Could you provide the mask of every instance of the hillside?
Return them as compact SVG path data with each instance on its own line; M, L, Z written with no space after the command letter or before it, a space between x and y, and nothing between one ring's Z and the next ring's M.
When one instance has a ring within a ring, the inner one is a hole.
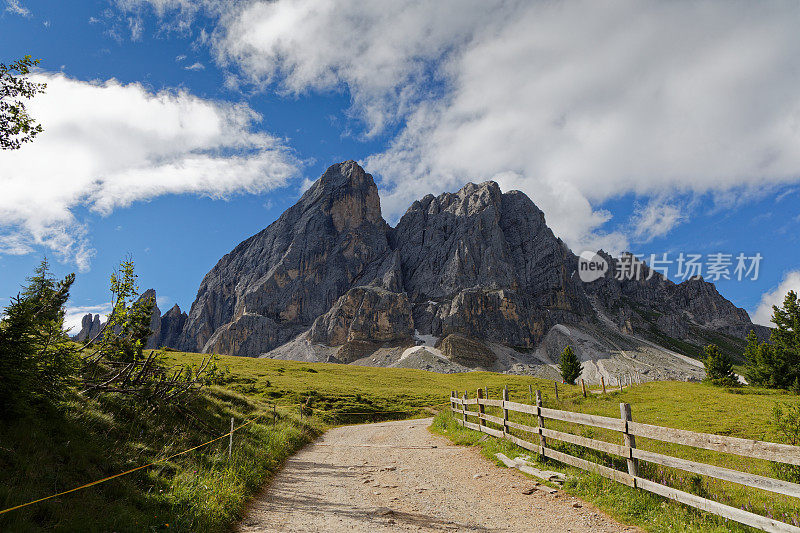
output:
M130 475L0 516L0 529L18 531L72 530L91 531L140 531L154 528L181 531L224 531L240 514L249 498L258 491L289 455L325 428L341 424L429 416L446 405L450 390L474 392L478 387L488 388L491 397L499 396L502 387L508 386L512 400L529 402L528 387L543 390L546 405L554 405L553 382L530 377L483 372L444 374L419 370L220 356L219 365L228 372L220 384L209 388L193 401L161 412L145 410L112 394L92 401L73 393L63 404L33 411L0 429L0 505L5 508L71 488L145 464L202 443L227 432L232 415L238 424L251 419L256 421L234 437L233 463L227 461L227 439ZM748 387L747 394L694 383L658 382L629 388L623 392L583 399L578 387L559 385L559 408L614 416L620 401L632 403L635 420L667 426L765 440L779 440L770 423L771 409L778 402L798 402L798 396ZM202 354L171 352L166 357L178 364L198 364ZM768 463L743 459L743 467L768 474ZM658 506L667 519L675 520L677 505ZM715 492L725 491L734 502L741 494L719 485L710 485ZM615 493L618 500L605 502L607 511L623 499ZM722 461L705 453L700 459ZM278 417L273 423L273 404Z

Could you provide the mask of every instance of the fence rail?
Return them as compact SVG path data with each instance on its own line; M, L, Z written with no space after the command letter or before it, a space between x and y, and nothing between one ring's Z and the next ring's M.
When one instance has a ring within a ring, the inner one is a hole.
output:
M469 399L466 390L461 398L454 390L450 396L451 410L459 415L456 419L457 423L467 428L507 440L547 458L556 460L597 474L632 487L642 489L722 517L766 531L800 533L800 528L784 522L756 514L640 477L638 465L639 460L781 494L800 498L800 485L786 481L671 456L637 448L636 436L664 442L800 466L800 447L776 443L688 431L634 422L629 404L620 403L620 419L541 407L541 392L536 390L536 405L509 401L507 389L503 390L502 400L484 398L483 390L478 389L476 398ZM547 445L547 438L580 446L626 459L627 471L620 470L559 451ZM621 445L573 434L545 427L545 419L554 420L616 431L622 435ZM533 426L509 420L509 411L536 416L537 425ZM534 435L539 435L538 444L511 434L510 428ZM502 410L502 416L485 414L485 406L497 407ZM489 427L486 422L498 425L500 429ZM474 405L478 410L470 409Z

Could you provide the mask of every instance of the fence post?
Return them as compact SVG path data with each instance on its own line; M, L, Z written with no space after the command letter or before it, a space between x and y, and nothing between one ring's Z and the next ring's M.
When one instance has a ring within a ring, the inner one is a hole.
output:
M502 398L503 404L502 408L503 418L503 431L504 437L508 432L508 428L507 423L509 415L508 414L508 409L506 409L505 402L509 401L508 400L508 390L506 386L502 391Z
M232 451L233 432L234 430L234 419L235 418L231 417L230 427L229 442L229 460L231 459Z
M463 412L463 420L466 425L467 422L467 417L466 410L467 412L467 407L466 403L462 404ZM468 394L466 390L464 391L463 400L466 401L468 398Z
M537 417L540 439L540 443L542 450L541 452L542 456L546 456L545 453L546 443L546 439L541 429L544 427L544 418L541 413L542 403L542 398L541 391L537 389L536 394Z
M533 385L529 384L529 400L532 404L533 400L533 395L532 386Z
M627 460L628 473L635 478L638 476L638 460L632 457L632 449L636 448L635 440L635 436L631 434L628 429L628 424L632 419L630 403L620 403L620 408L621 418L624 424L623 439L623 444L629 448ZM634 488L636 485L635 479L634 480Z
M483 416L485 413L485 406L479 402L483 397L483 390L478 387L476 397L478 401L479 422L480 426L485 426L486 422Z
M584 399L585 398L587 397L587 393L584 379L582 377L581 382Z
M601 382L603 394L606 394L606 389L605 385L604 378L605 377L601 376Z
M557 381L554 381L555 391L555 397L557 401L559 400L559 396L558 391Z

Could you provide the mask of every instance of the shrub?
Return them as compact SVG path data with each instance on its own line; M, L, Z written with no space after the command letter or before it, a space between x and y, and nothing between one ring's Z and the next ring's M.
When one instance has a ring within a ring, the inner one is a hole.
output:
M788 444L796 446L800 445L800 403L788 404L790 403L776 403L773 410L772 424L779 438ZM794 482L800 482L800 466L780 463L773 463L773 469L778 477L782 479Z
M732 363L729 357L718 348L715 344L709 344L704 350L707 357L703 360L706 372L706 381L719 386L734 386L738 384L738 378L734 372Z

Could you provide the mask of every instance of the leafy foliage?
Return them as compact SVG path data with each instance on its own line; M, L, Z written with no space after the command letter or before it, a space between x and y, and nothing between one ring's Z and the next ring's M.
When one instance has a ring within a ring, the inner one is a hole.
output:
M583 371L583 367L571 346L567 345L564 349L560 357L559 369L565 383L573 385Z
M770 343L759 343L757 338L752 331L748 337L748 343L744 353L747 360L747 365L745 371L745 377L751 384L760 385L772 388L793 389L800 389L800 302L795 291L790 291L786 296L782 307L773 306L773 314L772 321L776 327L771 334Z
M25 408L33 399L58 397L73 380L78 360L76 351L63 329L64 315L63 307L69 297L69 290L74 280L74 273L58 281L50 274L48 262L44 259L34 273L21 293L11 300L11 304L5 308L5 315L0 322L0 416L5 416Z
M153 406L160 402L173 401L188 392L209 384L219 383L224 374L217 368L215 356L206 356L199 365L165 365L163 352L154 350L145 355L144 349L151 334L150 323L155 302L150 298L140 298L133 260L129 258L121 262L119 269L111 275L110 282L113 306L105 326L96 339L88 341L95 350L86 358L87 364L81 380L85 392L95 391L121 393L137 397Z
M33 60L29 54L9 65L0 63L0 149L19 149L23 143L32 141L34 137L43 131L42 126L36 123L34 119L28 115L23 99L29 99L40 93L44 92L46 84L32 82L26 77L34 66L38 65L41 60Z
M706 370L706 380L715 385L724 386L736 386L739 380L733 370L732 362L726 353L722 353L716 344L711 344L705 347L705 352L706 356L703 362Z
M130 362L142 359L145 346L148 338L152 333L150 329L150 321L155 302L150 299L140 299L137 283L138 276L135 272L135 266L133 260L129 258L122 261L118 270L110 276L110 288L112 295L113 307L101 336L97 350L108 360L118 362Z
M785 443L796 446L800 446L800 404L776 403L773 409L773 425L777 434ZM773 469L779 478L795 482L800 482L800 466L781 463L773 463Z

